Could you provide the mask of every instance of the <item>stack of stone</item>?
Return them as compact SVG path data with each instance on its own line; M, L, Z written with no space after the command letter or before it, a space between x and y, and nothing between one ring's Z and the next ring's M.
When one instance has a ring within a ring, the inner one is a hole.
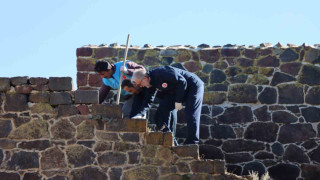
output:
M94 90L82 90L72 91L71 78L65 77L39 78L15 77L13 78L0 78L0 179L31 179L36 180L45 179L49 180L68 179L93 179L97 180L114 179L188 179L244 179L230 174L225 174L224 160L199 160L199 149L197 145L190 146L172 147L172 133L147 132L147 119L122 119L121 109L120 105L98 105L98 93Z

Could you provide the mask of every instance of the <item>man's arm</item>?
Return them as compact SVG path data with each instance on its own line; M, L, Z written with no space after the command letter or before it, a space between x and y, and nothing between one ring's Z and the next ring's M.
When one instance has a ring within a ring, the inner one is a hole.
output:
M145 69L143 66L136 63L132 61L128 61L126 62L128 74L129 75L131 76L135 70L140 69Z
M108 94L111 88L112 87L106 86L106 85L102 83L101 88L99 90L99 104L100 104L104 101Z
M133 114L129 115L132 117L137 116L144 116L151 107L152 103L153 103L157 93L157 90L154 88L147 88L144 90L144 94L143 101L140 108L139 109L136 113L137 114Z

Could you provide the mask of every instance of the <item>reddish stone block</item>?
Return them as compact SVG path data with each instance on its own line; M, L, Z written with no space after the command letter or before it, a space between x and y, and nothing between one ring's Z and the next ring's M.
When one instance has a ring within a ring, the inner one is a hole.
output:
M255 49L245 49L243 53L246 57L253 59L255 59L257 57L257 53Z
M72 78L70 77L50 77L49 80L49 89L53 91L69 91L73 89L72 82Z
M84 59L78 58L77 61L77 71L94 71L94 68L96 60L92 59Z
M84 48L77 48L76 53L77 57L82 56L91 56L93 51L91 48L87 47L82 47Z
M269 49L261 49L260 54L261 56L272 55L272 49L268 48Z
M96 49L95 50L95 58L99 59L101 58L112 57L117 56L117 49L113 48L98 48Z
M89 74L89 86L94 87L101 87L102 83L102 80L99 74Z
M155 132L150 132L152 133L146 133L145 136L146 142L147 144L156 145L173 146L173 138L172 133Z
M30 94L33 89L32 86L28 85L19 85L15 87L16 94L17 93L26 94Z
M222 52L222 56L227 57L238 57L240 54L240 50L239 49L235 49L223 48L221 54Z
M34 93L31 93L29 97L29 101L36 103L49 103L50 96L49 92L38 92Z
M184 67L190 72L196 72L202 69L202 66L200 62L193 61L189 61L184 63Z
M86 105L80 105L78 106L77 107L77 108L81 115L88 115L90 113L89 110L88 106Z
M49 91L49 89L48 85L31 85L33 89L33 90L40 91Z
M197 52L191 51L192 53L192 60L197 61L201 60L200 59L199 53Z
M87 73L83 73L77 72L77 85L79 89L79 86L86 86L87 84L88 78L88 74Z
M270 55L266 57L259 60L257 64L258 66L263 67L278 67L280 63L280 60L273 56L270 56Z
M219 60L220 56L220 54L219 50L215 49L211 50L200 50L199 49L200 59L208 63L213 63Z
M30 78L29 80L30 84L35 85L44 85L48 84L49 80L47 78L37 77L35 78Z
M98 104L99 102L99 95L98 91L94 90L78 90L76 91L75 92L75 103L80 104Z

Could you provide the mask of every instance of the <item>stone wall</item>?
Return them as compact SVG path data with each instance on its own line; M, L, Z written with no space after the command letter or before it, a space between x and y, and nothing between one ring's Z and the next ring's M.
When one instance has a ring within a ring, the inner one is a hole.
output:
M254 169L261 174L268 170L271 177L277 178L286 177L290 179L301 177L308 179L315 179L312 177L320 177L320 94L320 45L310 46L306 45L296 46L292 44L285 46L278 44L274 46L265 42L258 47L235 46L231 45L211 47L205 44L195 47L189 46L153 47L146 45L142 48L134 46L129 48L128 59L144 65L149 69L164 65L169 65L196 73L205 83L206 87L201 119L200 136L201 140L200 151L201 156L208 159L223 159L227 162L228 171L238 174L247 174L249 169ZM91 46L84 46L77 49L77 77L78 89L97 89L101 84L100 77L92 71L96 60L105 59L115 62L123 59L125 47L115 44L111 45ZM184 110L179 112L179 123L177 129L177 135L179 142L183 142L187 131ZM156 109L151 109L149 118L151 122Z
M223 160L205 160L199 158L199 149L198 145L173 147L172 133L148 132L146 119L122 119L121 105L98 105L98 92L94 90L80 90L72 91L72 80L68 77L34 78L22 77L0 78L0 180L104 180L108 179L115 180L120 179L127 180L144 179L148 180L161 179L171 180L194 179L223 179L230 180L245 179L225 172L225 165Z

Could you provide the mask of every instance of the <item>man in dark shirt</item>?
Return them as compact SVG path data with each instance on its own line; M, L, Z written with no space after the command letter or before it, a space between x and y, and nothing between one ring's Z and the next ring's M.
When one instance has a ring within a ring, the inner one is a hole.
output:
M130 118L139 118L146 117L146 110L150 109L151 107L151 103L148 103L148 107L143 107L144 101L145 100L147 100L147 97L149 93L149 89L148 89L144 87L134 86L129 79L123 80L123 81L121 85L122 89L128 92L134 96L133 99L132 107L130 115ZM177 119L177 111L178 110L174 109L170 112L170 122L168 122L168 127L166 127L161 131L168 132L172 132L173 134L173 140L175 145L177 146L178 144L175 138ZM163 108L158 108L154 117L155 121L158 121L159 117L162 117L162 114L167 112L162 112ZM161 93L157 92L156 97L160 103L163 101L164 96Z
M204 83L195 74L176 68L169 66L165 66L156 68L148 72L144 70L138 70L134 72L131 81L134 84L141 87L147 87L150 91L150 95L146 98L146 102L152 101L152 97L157 93L157 91L161 92L165 97L158 107L163 112L162 117L159 117L158 127L166 126L169 124L170 112L174 109L180 110L182 107L182 103L185 103L185 108L187 121L188 135L185 144L197 144L199 141L199 136L200 130L199 130L201 110L204 91ZM142 106L147 107L147 102Z

